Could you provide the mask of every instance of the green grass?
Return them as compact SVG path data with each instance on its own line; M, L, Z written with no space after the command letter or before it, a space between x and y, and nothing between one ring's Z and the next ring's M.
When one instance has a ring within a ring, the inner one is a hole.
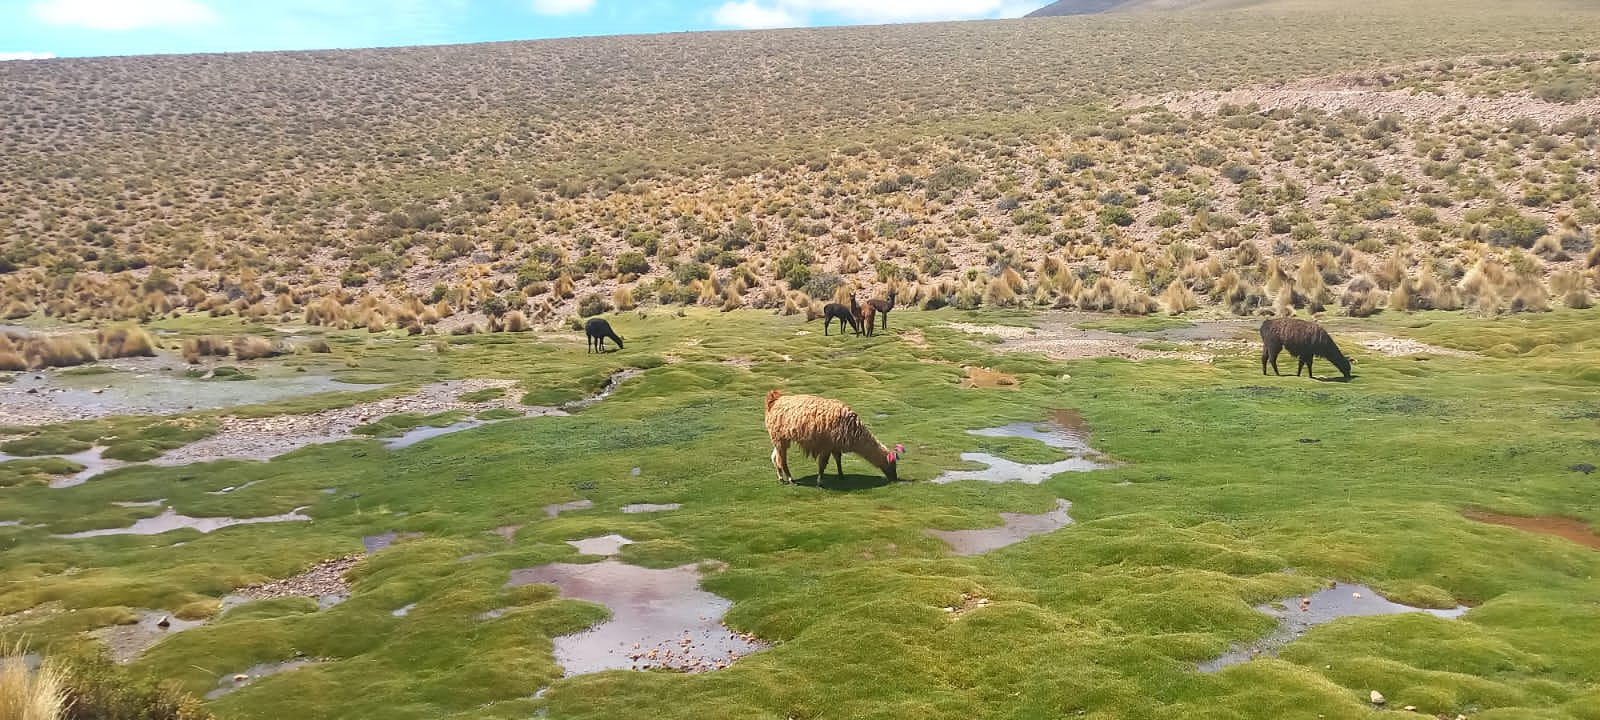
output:
M51 476L63 476L72 475L83 470L84 466L63 458L48 457L16 460L0 462L0 487L11 487L34 484L47 484Z
M480 390L463 393L457 397L459 401L469 403L479 403L492 401L500 398L504 396L506 392L503 388L485 388Z
M461 421L467 418L466 413L459 411L451 411L426 416L415 413L402 413L385 417L377 421L359 426L351 430L354 434L377 438L388 438L400 436L411 430L421 427L443 428Z
M1072 327L1088 330L1099 330L1116 333L1153 332L1171 329L1188 327L1193 325L1186 321L1169 317L1151 316L1149 317L1113 318L1075 323Z
M0 527L0 614L56 602L62 612L0 627L0 642L23 635L56 651L86 644L79 631L112 622L136 606L215 618L209 625L169 637L129 667L203 694L223 675L302 654L330 661L259 681L209 705L221 717L432 717L693 718L1372 717L1367 692L1445 716L1591 718L1600 661L1599 554L1566 541L1464 520L1467 506L1514 514L1564 514L1600 526L1588 479L1565 468L1600 456L1589 417L1600 382L1566 370L1591 359L1595 311L1550 313L1524 325L1450 315L1348 322L1348 328L1396 332L1439 344L1482 335L1516 345L1526 333L1555 347L1534 356L1391 358L1347 347L1358 362L1352 383L1261 376L1253 349L1220 355L1215 364L1098 359L1058 363L1027 355L1003 355L942 323L987 320L984 314L903 310L877 338L824 338L798 319L751 312L614 319L628 350L587 356L573 336L478 339L425 361L403 344L341 343L363 368L404 384L453 375L516 378L536 398L582 396L620 367L653 366L605 401L569 416L505 421L390 453L368 438L312 447L269 462L131 468L71 489L11 488L0 493L0 519L25 518L46 528ZM604 610L536 587L505 588L509 570L578 558L563 541L615 532L635 540L620 559L653 567L721 560L703 586L735 602L726 622L776 644L721 671L702 675L616 672L561 679L548 639L598 622ZM760 398L771 387L846 400L881 440L908 448L894 486L852 456L838 490L777 484L769 462ZM1370 584L1400 602L1474 606L1461 621L1418 616L1349 619L1315 629L1273 658L1202 676L1193 665L1272 629L1250 606L1311 591L1330 578ZM1035 463L1061 457L1036 442L975 437L964 431L1011 422L1044 422L1053 407L1077 407L1093 429L1092 445L1126 464L1114 469L1056 477L1040 486L924 483L977 450ZM216 615L217 598L242 584L295 574L317 560L360 551L360 537L389 530L425 533L367 558L352 572L352 599L322 612L305 599L266 600ZM260 516L305 506L316 521L65 542L48 534L127 524L160 511L111 503L160 499L186 515ZM956 558L923 530L993 527L999 512L1042 512L1067 497L1077 524L983 556ZM959 365L976 363L1018 376L1016 390L963 390ZM624 516L617 508L631 502L683 503L676 512ZM583 497L595 508L547 520L542 506ZM964 593L990 598L989 606L951 615ZM909 329L922 329L927 350L897 339ZM519 609L494 621L473 618L498 606ZM489 531L521 524L512 544Z

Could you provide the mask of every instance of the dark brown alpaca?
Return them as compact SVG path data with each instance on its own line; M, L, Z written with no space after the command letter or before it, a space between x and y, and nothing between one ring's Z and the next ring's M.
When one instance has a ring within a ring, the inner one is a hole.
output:
M862 333L861 322L861 312L854 294L849 297L850 303L848 307L838 303L830 303L824 306L823 311L825 333L827 337L829 326L834 319L838 319L840 323L842 336L846 324L853 328L858 336Z
M887 300L871 299L867 302L867 306L870 310L866 316L876 315L882 317L882 329L887 330L887 317L889 312L894 309L897 292L893 287L888 291ZM871 329L869 326L867 334L871 335Z
M1269 361L1275 375L1279 375L1277 360L1280 351L1286 350L1298 360L1296 376L1300 376L1302 367L1312 378L1312 362L1315 356L1324 357L1337 367L1346 379L1351 378L1351 363L1338 348L1329 334L1319 324L1295 318L1275 318L1264 321L1259 331L1264 344L1262 356L1262 371L1265 376Z

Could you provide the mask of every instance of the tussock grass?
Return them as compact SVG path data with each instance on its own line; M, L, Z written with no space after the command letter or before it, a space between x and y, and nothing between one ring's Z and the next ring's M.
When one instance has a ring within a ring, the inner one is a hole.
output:
M17 651L0 659L0 717L9 720L62 720L67 706L66 683L60 672L53 666L42 667L36 671L30 671L24 663L19 644Z

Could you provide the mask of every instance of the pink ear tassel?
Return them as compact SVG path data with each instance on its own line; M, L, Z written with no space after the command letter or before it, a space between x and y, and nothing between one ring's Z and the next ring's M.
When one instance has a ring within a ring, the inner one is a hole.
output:
M905 452L903 446L904 445L896 444L894 449L897 454Z

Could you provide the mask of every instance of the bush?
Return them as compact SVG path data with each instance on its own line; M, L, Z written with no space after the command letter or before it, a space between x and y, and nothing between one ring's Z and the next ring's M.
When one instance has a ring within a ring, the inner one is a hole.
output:
M233 355L239 360L244 361L274 357L284 354L282 350L275 346L272 342L265 338L257 336L240 336L232 342Z
M637 252L626 252L619 255L615 262L615 268L618 273L640 275L648 273L651 267L644 254Z
M212 720L214 716L204 709L199 700L183 692L173 685L138 675L118 665L102 652L94 655L67 656L58 666L62 673L64 694L67 708L61 720Z
M578 315L582 318L587 318L602 314L611 310L611 306L600 293L590 293L579 302L578 309Z

